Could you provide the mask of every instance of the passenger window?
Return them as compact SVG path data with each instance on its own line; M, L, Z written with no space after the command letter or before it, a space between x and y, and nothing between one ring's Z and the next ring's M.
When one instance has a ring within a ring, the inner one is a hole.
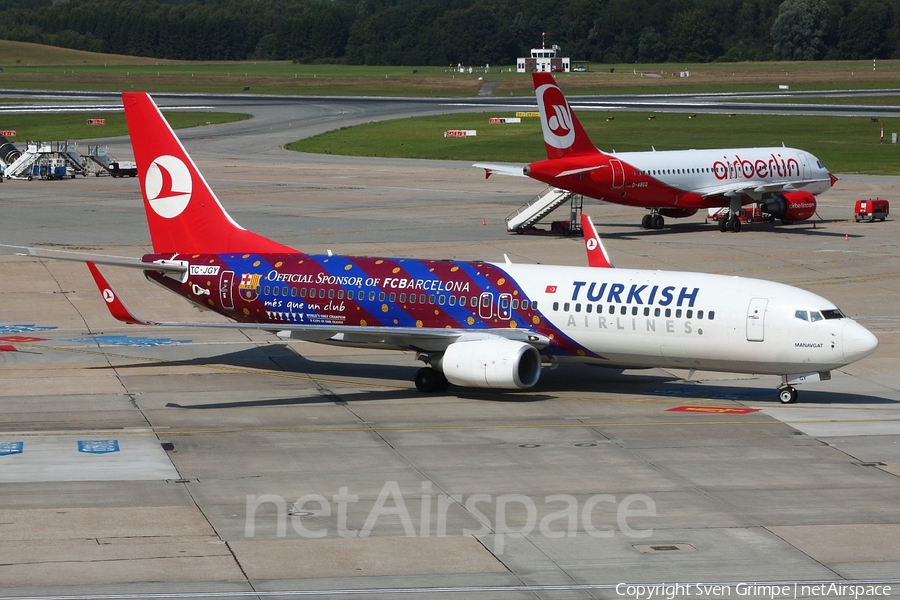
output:
M319 289L318 292L318 297L320 298L324 298L325 296L325 290L323 289Z
M434 305L436 301L436 297L433 295L429 295L428 298L428 303L432 305Z
M451 295L448 299L448 302L450 306L455 306L456 304L456 297Z
M586 304L585 307L585 309L587 313L591 313L592 311L593 306L590 304Z
M386 297L384 292L379 292L378 297L379 302L383 302L385 300L385 296Z
M277 297L280 293L280 288L276 287L274 287L273 291L273 295Z
M405 303L406 301L406 295L405 293L401 293L399 296L399 300L401 303Z
M529 307L529 300L525 299L524 298L521 302L521 307L523 310L527 310Z
M697 314L697 318L702 320L703 319L704 311L702 310L698 310Z
M532 301L531 303L531 307L533 310L537 310L538 308L538 301Z
M438 304L442 306L445 304L445 296L441 295L439 296L438 297Z
M374 291L370 291L368 295L368 298L370 302L374 301L375 299L375 293Z
M656 307L654 311L654 315L655 317L659 317L661 314L661 309L658 307Z
M627 307L623 305L620 309L620 314L623 315L627 314Z
M265 296L270 294L270 286L265 286L264 291Z
M420 294L419 297L419 303L421 304L425 304L426 302L426 295L424 294Z
M513 310L517 310L519 307L519 300L517 299L513 299L511 305Z
M575 312L581 312L581 305L580 303L576 303L575 306Z
M570 303L567 302L563 304L563 311L565 312L569 312L570 310Z
M670 308L666 308L668 309L665 309L665 317L667 318L671 317L671 314L672 312Z
M329 289L328 292L328 297L329 299L333 299L335 296L335 290L333 289Z
M640 309L636 306L632 307L632 315L635 316L638 314L639 310Z
M715 311L709 311L708 314L708 320L714 320L715 316Z
M396 293L390 293L389 298L392 303L396 301Z
M690 309L689 308L686 312L686 317L687 319L691 319L693 315L693 311Z
M347 292L347 296L349 300L354 300L355 296L355 294L353 290L351 290Z
M795 318L805 321L808 321L808 315L807 311L802 310L799 310L795 311Z
M676 309L675 316L677 318L681 318L682 314L682 309Z

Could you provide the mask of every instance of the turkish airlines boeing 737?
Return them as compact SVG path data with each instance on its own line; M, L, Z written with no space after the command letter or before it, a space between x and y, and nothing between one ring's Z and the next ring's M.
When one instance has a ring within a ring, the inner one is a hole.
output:
M452 385L477 388L528 389L539 381L542 365L572 361L606 366L679 368L779 375L783 378L779 396L782 402L796 402L795 382L826 379L830 371L865 357L879 346L876 337L821 296L780 283L716 275L612 268L598 238L590 234L586 241L592 267L306 254L243 229L231 219L148 94L126 92L123 97L154 252L137 261L92 259L86 261L113 316L123 322L147 325L252 328L278 332L281 337L329 344L410 350L427 365L416 373L415 386L423 392L436 392ZM97 264L142 268L147 277L196 304L234 319L234 323L149 321L132 314L98 269Z
M809 219L816 211L816 195L830 188L837 180L816 157L806 151L785 147L606 153L598 150L590 140L550 73L532 73L548 159L521 167L482 163L473 165L485 169L488 176L492 173L530 177L558 188L608 202L648 208L651 212L642 219L644 229L662 229L665 216L678 218L690 216L701 210L717 207L729 207L729 217L720 221L720 230L740 231L741 223L737 216L742 205L759 202L763 211L787 223Z

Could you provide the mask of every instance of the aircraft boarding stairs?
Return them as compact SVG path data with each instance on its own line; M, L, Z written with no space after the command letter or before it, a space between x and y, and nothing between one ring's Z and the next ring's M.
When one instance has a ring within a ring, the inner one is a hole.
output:
M41 157L43 153L42 151L43 147L39 147L37 143L27 143L25 151L21 153L18 157L5 168L3 175L8 179L32 179L32 167Z
M64 159L67 166L71 168L74 174L80 174L86 177L86 166L82 157L77 151L77 142L65 140L56 142L56 153Z
M112 164L116 159L112 156L108 154L108 146L101 146L89 146L86 158L100 166L103 171L109 172ZM95 171L95 175L99 177L102 171Z
M520 233L535 225L542 219L567 202L574 201L577 194L551 186L541 194L506 218L508 231Z

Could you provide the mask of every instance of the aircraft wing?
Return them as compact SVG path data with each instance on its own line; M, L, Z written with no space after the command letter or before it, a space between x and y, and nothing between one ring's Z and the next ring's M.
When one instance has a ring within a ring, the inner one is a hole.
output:
M740 196L760 197L765 194L769 194L781 192L788 192L801 190L807 185L829 181L826 179L811 179L807 180L784 182L746 181L735 182L701 191L703 199L721 196L727 197Z
M149 271L156 271L171 274L185 275L188 270L188 263L184 261L157 261L150 263L134 259L111 257L100 255L90 255L89 259L82 253L73 252L71 256L61 256L54 254L46 254L33 247L25 247L27 253L20 253L16 255L38 258L76 262L84 262L129 268L134 268Z
M472 166L476 168L481 168L485 170L485 178L488 178L495 173L503 175L525 177L524 171L522 166L485 163L477 163Z
M529 343L539 349L549 345L550 341L547 337L526 329L494 329L484 332L462 329L399 327L389 327L304 324L290 322L276 323L200 322L169 322L148 320L137 316L128 308L92 261L85 261L112 316L123 323L169 327L197 327L239 329L254 329L275 332L281 337L308 341L366 345L380 345L403 349L413 349L423 351L441 351L459 339L504 338ZM278 312L273 310L273 316L277 319Z

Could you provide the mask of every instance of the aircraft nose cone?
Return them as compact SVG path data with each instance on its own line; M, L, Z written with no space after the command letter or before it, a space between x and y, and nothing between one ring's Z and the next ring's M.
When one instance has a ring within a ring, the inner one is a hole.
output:
M879 347L879 342L875 335L861 325L854 321L851 321L845 324L842 334L842 347L845 360L851 362L856 361L874 352Z

